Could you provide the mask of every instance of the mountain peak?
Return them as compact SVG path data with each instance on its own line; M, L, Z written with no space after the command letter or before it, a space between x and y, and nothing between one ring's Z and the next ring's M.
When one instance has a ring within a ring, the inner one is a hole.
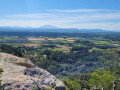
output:
M39 28L46 29L60 29L58 27L50 25L44 25Z

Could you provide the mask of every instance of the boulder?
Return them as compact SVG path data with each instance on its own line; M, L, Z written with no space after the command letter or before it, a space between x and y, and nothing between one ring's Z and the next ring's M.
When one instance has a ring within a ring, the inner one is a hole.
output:
M50 73L45 70L34 65L30 60L23 58L18 57L10 54L4 53L0 53L0 67L2 67L4 71L2 74L1 79L2 80L1 83L4 89L5 90L46 90L44 89L51 90L65 90L65 86L63 82L58 79Z

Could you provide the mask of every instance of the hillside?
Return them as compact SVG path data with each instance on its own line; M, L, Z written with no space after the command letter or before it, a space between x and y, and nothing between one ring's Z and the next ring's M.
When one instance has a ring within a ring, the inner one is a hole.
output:
M59 80L54 76L50 73L43 69L39 68L32 63L31 62L30 60L24 58L20 58L16 56L10 54L4 53L0 53L0 67L4 68L3 69L3 72L1 78L2 82L1 83L4 89L5 90L42 90L40 89L45 90L45 89L50 90L65 90L65 86L64 83Z
M98 29L85 29L71 28L59 28L54 26L46 25L44 26L42 26L38 28L28 27L10 27L0 26L0 31L7 31L7 32L9 31L12 32L10 31L15 32L113 32L113 31Z

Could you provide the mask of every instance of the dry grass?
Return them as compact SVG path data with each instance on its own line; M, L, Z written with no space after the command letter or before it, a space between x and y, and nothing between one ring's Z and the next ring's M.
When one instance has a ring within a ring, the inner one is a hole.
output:
M61 38L56 38L56 40L65 40L67 39Z
M115 46L119 47L120 45L118 44L112 44Z
M16 64L21 66L25 66L27 68L31 68L32 66L28 61L28 59L21 59L17 60Z
M53 41L57 39L47 39Z
M57 47L61 50L65 52L70 52L71 47L68 47L64 45L58 45Z
M42 41L46 39L44 38L28 38L28 40L33 41Z
M57 40L67 40L63 38L56 38L54 39L52 38L47 39L52 41Z
M36 47L40 44L24 44L24 46L29 47L33 47L31 46Z
M69 42L74 42L76 40L66 40Z

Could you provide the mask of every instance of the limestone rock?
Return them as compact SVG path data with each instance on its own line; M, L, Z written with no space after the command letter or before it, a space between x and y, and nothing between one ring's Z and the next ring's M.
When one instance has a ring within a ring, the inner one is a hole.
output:
M4 71L2 74L1 78L2 82L1 83L3 86L4 90L35 90L33 89L42 90L46 90L44 89L49 88L51 90L65 90L65 86L63 82L59 80L54 76L50 73L43 69L39 68L36 66L29 60L22 58L9 54L4 53L0 53L0 67L2 67Z

